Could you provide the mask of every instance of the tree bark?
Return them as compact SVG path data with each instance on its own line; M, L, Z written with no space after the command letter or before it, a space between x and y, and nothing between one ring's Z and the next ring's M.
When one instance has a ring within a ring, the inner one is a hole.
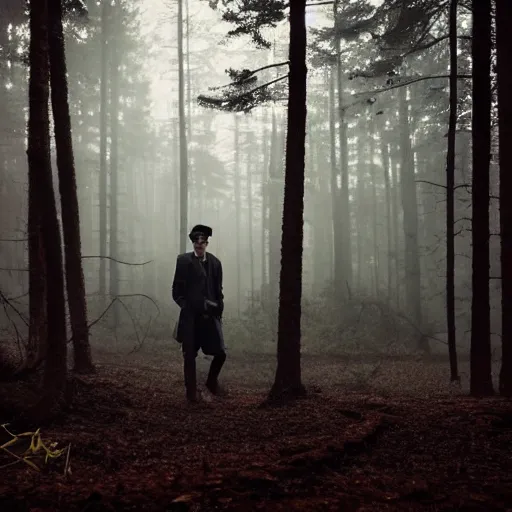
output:
M289 14L290 35L289 42L289 60L290 64L284 196L282 233L277 355L277 367L275 380L269 395L269 400L298 396L305 393L301 378L301 313L304 195L306 122L307 115L306 98L307 77L306 54L307 39L305 18L306 0L296 0L290 3Z
M46 353L47 339L46 279L45 270L45 257L41 227L41 213L38 207L37 196L39 192L32 180L29 171L28 228L28 251L29 273L29 334L24 363L17 373L21 375L36 369L43 361Z
M512 172L512 95L512 37L507 33L512 25L512 3L508 0L496 0L496 32L499 132L500 202L501 261L502 309L502 360L499 381L499 393L508 397L512 396L512 246Z
M473 64L473 105L472 128L473 164L472 197L472 291L471 324L470 377L470 393L475 396L487 396L493 394L491 370L489 271L490 264L489 245L489 220L490 190L489 179L491 144L491 102L492 98L490 74L491 70L491 0L472 0L473 16L472 52Z
M28 252L29 274L29 335L24 364L18 371L20 375L36 369L42 362L46 356L47 338L47 317L46 298L47 288L45 268L45 255L42 230L42 214L38 198L40 193L37 183L36 173L38 169L31 166L29 161L28 190ZM30 144L43 144L42 140L33 140L37 135L32 134L32 139L28 139ZM35 150L43 153L47 150L39 147ZM7 27L4 27L3 35L7 36ZM40 153L37 157L46 159L47 155L40 156ZM38 135L44 139L45 133ZM8 45L8 38L3 42ZM34 55L35 59L42 58ZM36 116L35 110L31 115ZM41 33L39 37L45 37ZM34 33L33 38L38 36ZM38 128L44 129L44 126Z
M59 406L63 398L66 383L67 365L67 354L64 285L61 238L53 186L50 152L49 93L48 7L46 0L32 2L30 8L30 37L29 58L30 62L29 91L28 148L29 183L37 192L31 196L36 202L36 211L41 212L42 244L44 248L45 272L47 280L46 291L48 338L45 366L43 377L43 394L36 408L40 417L50 415L55 406Z
M450 4L449 21L450 65L450 95L449 102L450 106L449 117L448 140L446 171L446 192L447 196L446 223L446 245L447 249L446 270L446 304L449 358L450 362L450 380L457 383L460 379L458 373L457 363L455 309L455 247L454 227L455 205L454 199L455 173L455 152L457 117L457 73L458 69L457 48L457 14L458 0L451 0Z
M75 169L68 98L67 70L62 19L62 7L61 0L48 0L49 28L49 46L51 97L56 146L64 244L66 287L73 341L74 363L74 371L80 373L91 373L94 369L92 361L87 320L87 309L84 278L81 255L80 221Z

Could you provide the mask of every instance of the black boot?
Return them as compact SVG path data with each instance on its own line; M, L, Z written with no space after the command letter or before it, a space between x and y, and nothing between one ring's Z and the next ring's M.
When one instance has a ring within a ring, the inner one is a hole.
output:
M209 391L214 395L224 395L225 391L219 386L218 381L218 377L226 359L226 355L224 351L216 355L215 355L210 366L208 377L206 382L206 386Z

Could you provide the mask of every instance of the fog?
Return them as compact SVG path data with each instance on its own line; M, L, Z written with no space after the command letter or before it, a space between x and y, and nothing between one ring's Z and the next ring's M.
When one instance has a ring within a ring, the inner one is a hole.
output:
M432 352L446 353L446 220L445 185L448 106L448 44L434 46L401 63L393 74L371 76L366 71L375 61L375 49L365 36L341 42L343 117L347 134L340 130L338 76L327 55L335 50L322 32L332 25L332 6L318 6L309 16L310 35L303 275L302 347L304 352L365 351L380 354L416 351L420 339L427 340ZM115 341L123 350L138 344L169 343L178 308L171 299L171 285L180 244L180 158L177 32L176 4L160 5L148 0L138 9L130 1L114 6L117 21L108 25L106 47L101 38L101 7L88 0L88 20L71 17L66 24L67 62L81 225L82 249L90 323L99 318L114 295L123 300L116 317L112 308L92 327L92 344L100 347ZM282 24L269 33L273 49L256 49L246 37L225 40L226 23L202 1L188 0L184 32L184 80L188 182L187 230L201 222L214 229L208 249L223 261L226 344L230 350L275 352L278 306L286 118L286 90L277 86L272 99L244 114L206 108L197 102L197 96L220 93L209 89L229 83L225 68L252 69L287 60L287 27ZM13 19L2 35L0 145L1 180L0 289L25 318L28 314L27 173L25 125L28 111L27 68L23 58L28 42L27 21ZM459 350L463 355L469 348L471 282L469 188L471 178L470 83L459 81L461 102L456 141L456 314ZM26 326L5 307L0 316L1 335L13 341L27 336ZM499 279L491 280L493 343L499 343ZM108 83L106 134L101 134L101 78ZM459 73L470 73L469 42L460 40ZM441 76L417 82L406 88L394 88L396 77ZM491 236L491 275L498 275L498 240ZM270 68L258 74L255 86L280 76L281 68ZM348 203L341 200L343 155L348 173ZM101 218L101 173L106 171L106 218ZM491 201L491 231L498 231L497 201ZM101 163L101 136L106 144L106 168ZM102 47L110 49L102 76ZM432 29L434 37L446 29L440 22ZM491 182L496 189L496 167L493 162ZM101 232L106 236L106 254L102 251ZM101 262L105 265L105 281L101 284ZM468 21L462 14L460 22L462 32ZM342 244L336 249L337 231Z

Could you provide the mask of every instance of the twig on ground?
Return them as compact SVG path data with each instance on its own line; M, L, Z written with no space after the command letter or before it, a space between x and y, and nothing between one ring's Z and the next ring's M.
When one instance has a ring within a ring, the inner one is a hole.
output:
M71 446L71 442L68 446L66 456L66 458L64 470L64 476L66 476L71 473L70 469L69 468L70 454Z

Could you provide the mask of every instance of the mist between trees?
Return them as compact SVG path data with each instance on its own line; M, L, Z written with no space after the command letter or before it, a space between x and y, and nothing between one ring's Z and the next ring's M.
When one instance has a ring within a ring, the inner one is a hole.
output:
M94 367L88 345L126 352L171 345L171 331L178 312L169 292L177 253L192 249L185 238L192 224L205 223L214 228L208 249L223 261L226 304L224 327L228 351L276 353L291 361L283 372L296 375L281 385L288 389L300 387L299 353L361 354L369 360L410 355L446 359L451 346L451 381L460 379L456 361L473 355L471 388L474 394L491 394L503 344L503 366L510 365L510 277L499 262L510 253L509 177L510 101L503 92L510 84L509 40L499 22L511 13L506 1L495 2L505 15L495 18L489 1L390 0L341 2L269 2L264 10L253 0L218 2L191 0L162 4L121 0L111 2L81 1L49 2L50 29L29 30L45 12L31 12L31 25L20 1L4 0L0 8L0 160L1 184L0 287L3 310L0 321L3 358L20 372L39 365L58 346L63 334L64 297L57 288L61 251L66 266L67 300L73 328L65 339L75 345L75 369L89 372ZM79 217L73 206L74 175L80 218L80 240L72 227ZM499 388L509 395L512 386L503 369ZM51 100L51 117L45 122L44 95ZM83 271L87 309L79 296ZM62 18L66 52L58 43ZM48 43L49 69L43 53ZM497 39L490 28L496 19ZM307 124L301 125L307 104ZM69 106L70 127L65 126Z

